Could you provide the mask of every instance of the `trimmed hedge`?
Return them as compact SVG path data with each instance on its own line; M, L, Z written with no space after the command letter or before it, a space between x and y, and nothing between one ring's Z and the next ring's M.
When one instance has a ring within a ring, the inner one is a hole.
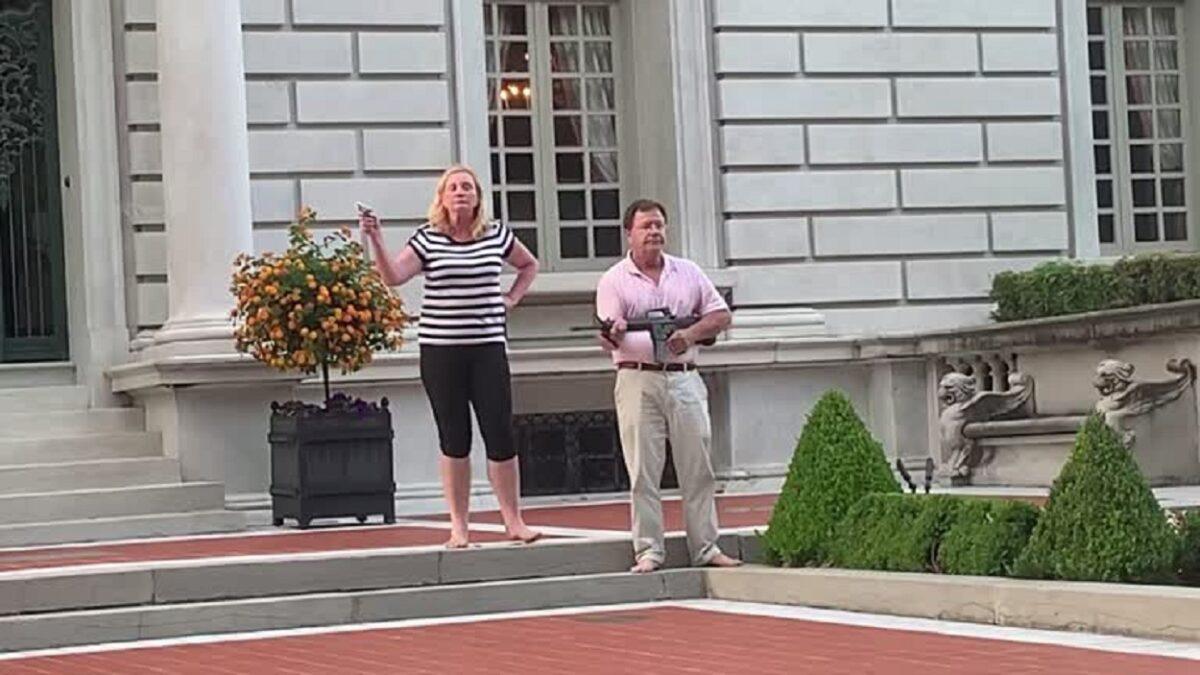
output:
M1029 503L944 495L923 496L917 495L871 494L855 504L838 526L837 535L831 547L830 562L835 566L855 569L983 575L1005 575L1011 568L1014 560L1025 546L1038 518L1038 509Z
M837 524L855 502L870 493L900 493L900 488L891 471L880 443L871 436L846 396L840 392L831 391L823 395L809 415L794 452L787 477L762 540L767 561L776 564L799 566L824 563Z
M1068 261L1055 261L1044 263L1028 271L998 273L993 280L990 298L997 304L992 318L1002 322L1089 312L1141 305L1200 299L1200 254L1146 254L1123 259L1111 265L1103 264L1086 265Z
M1178 568L1179 579L1182 583L1190 585L1200 585L1200 510L1191 510L1181 516L1179 526L1179 534L1180 544Z
M1009 576L1015 562L1028 543L1040 516L1040 510L1029 502L972 499L964 502L960 507L953 524L943 539L938 549L937 562L942 572L949 574L988 576Z
M1102 417L1094 413L1077 435L1073 453L1052 486L1049 501L1025 550L1018 560L1014 572L1020 576L1069 580L1119 582L1157 582L1173 580L1179 555L1179 540L1134 460L1115 432L1105 424Z

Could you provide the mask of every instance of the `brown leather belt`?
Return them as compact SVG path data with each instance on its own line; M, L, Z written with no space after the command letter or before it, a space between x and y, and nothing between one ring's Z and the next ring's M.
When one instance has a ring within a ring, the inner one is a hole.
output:
M656 371L681 372L695 370L697 366L693 363L668 363L664 364L623 361L616 364L618 369L628 369L646 371Z

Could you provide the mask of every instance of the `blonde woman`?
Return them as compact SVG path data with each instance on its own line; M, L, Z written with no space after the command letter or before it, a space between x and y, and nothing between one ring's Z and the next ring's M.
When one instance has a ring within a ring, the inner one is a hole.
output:
M381 275L389 285L401 286L419 273L425 274L424 296L419 319L420 372L438 430L441 449L440 472L452 526L447 548L465 548L469 543L468 518L471 477L469 454L471 442L470 410L473 406L488 456L488 476L500 508L509 538L530 544L542 535L526 526L519 511L519 467L512 434L510 373L506 352L506 313L519 303L538 273L538 261L503 222L488 221L478 175L468 166L456 165L446 170L439 179L425 225L421 226L397 255L390 255L384 242L378 217L367 210L360 215L360 227L370 240ZM500 274L505 261L518 271L509 291L501 292Z

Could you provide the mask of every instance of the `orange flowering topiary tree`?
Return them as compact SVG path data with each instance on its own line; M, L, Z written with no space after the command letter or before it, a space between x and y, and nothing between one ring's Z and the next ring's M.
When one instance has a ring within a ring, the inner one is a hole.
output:
M402 343L401 333L408 320L399 298L392 294L374 267L364 258L362 245L353 240L346 226L317 243L309 229L317 214L306 206L289 232L289 248L282 254L267 252L257 256L242 254L235 260L231 290L237 301L232 313L237 349L276 369L313 375L320 369L327 406L330 399L329 367L338 367L343 374L356 371L371 361L374 351L399 348Z

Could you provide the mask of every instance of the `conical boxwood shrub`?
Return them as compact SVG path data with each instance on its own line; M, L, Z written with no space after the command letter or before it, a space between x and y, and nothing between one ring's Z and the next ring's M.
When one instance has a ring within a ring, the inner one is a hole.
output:
M1099 415L1092 415L1079 433L1070 458L1052 487L1049 500L1028 544L1018 560L1015 571L1019 576L1072 580L1117 582L1130 581L1151 582L1171 580L1178 550L1177 538L1135 461L1114 431L1107 426Z
M810 413L794 452L786 480L763 538L763 544L768 561L789 566L798 566L824 562L837 525L850 507L865 495L873 493L899 493L900 489L889 467L881 445L870 434L844 394L832 390L822 396Z

